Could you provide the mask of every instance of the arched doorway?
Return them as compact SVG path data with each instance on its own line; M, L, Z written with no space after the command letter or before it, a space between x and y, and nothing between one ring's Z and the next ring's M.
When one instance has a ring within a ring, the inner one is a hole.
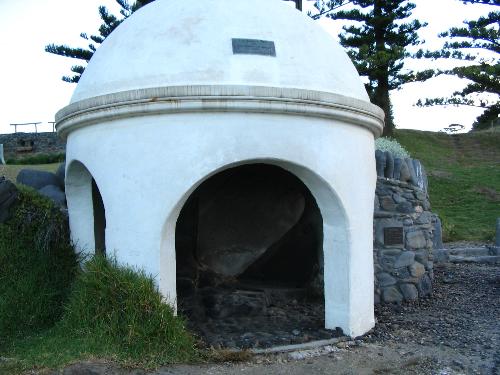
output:
M70 223L72 240L79 251L89 254L105 254L106 250L105 240L106 218L104 202L96 182L89 170L80 161L72 161L68 166L66 174L66 195L69 209L79 214L70 216Z
M179 311L187 316L193 329L197 330L210 345L249 347L256 346L282 345L332 337L332 332L325 331L323 283L323 219L315 199L304 183L293 174L278 166L266 164L249 164L227 169L212 176L196 188L186 201L178 217L175 236L177 288L177 302Z

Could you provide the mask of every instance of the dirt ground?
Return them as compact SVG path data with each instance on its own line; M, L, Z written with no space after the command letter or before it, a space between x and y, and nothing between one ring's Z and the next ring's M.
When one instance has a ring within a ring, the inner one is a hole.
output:
M256 355L244 362L194 365L176 365L149 372L139 369L129 370L121 369L109 364L81 363L68 367L60 372L66 375L104 375L127 374L131 375L154 374L158 375L245 374L251 375L264 374L435 374L443 375L460 374L500 374L500 265L460 264L448 264L436 267L433 297L412 304L376 306L377 326L364 337L319 349L269 355Z

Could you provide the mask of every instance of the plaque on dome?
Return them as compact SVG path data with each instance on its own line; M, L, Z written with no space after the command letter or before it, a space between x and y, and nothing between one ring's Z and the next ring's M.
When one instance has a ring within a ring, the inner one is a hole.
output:
M246 54L267 56L276 57L276 52L275 45L273 41L269 41L254 39L247 39L233 38L232 41L233 54Z

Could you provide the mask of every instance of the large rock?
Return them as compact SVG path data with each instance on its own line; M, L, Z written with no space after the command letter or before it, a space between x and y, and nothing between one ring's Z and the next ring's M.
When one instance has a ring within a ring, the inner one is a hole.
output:
M401 294L396 286L389 286L391 287L383 288L382 293L383 301L387 303L399 303L403 301L403 295Z
M424 191L427 192L428 188L428 184L427 175L423 165L422 164L419 160L413 159L412 158L413 166L415 171L416 177L416 186L417 186Z
M412 231L407 233L406 236L406 244L408 248L413 249L418 249L426 247L427 243L425 236L423 232L419 230L415 230L417 231Z
M400 172L400 180L403 182L410 182L411 178L411 174L407 163L406 160L408 159L402 159L401 163Z
M497 218L496 225L496 236L495 245L496 247L500 247L500 218Z
M433 223L433 249L435 250L439 249L443 249L444 247L442 240L442 225L441 221L437 215L433 215L432 221Z
M403 162L404 161L400 158L395 158L394 161L394 167L393 178L397 180L400 180L401 178L401 170Z
M65 162L64 162L60 164L55 174L58 178L63 189L65 188Z
M382 151L380 150L376 150L375 152L376 164L376 168L377 176L380 177L384 177L385 175L386 158L386 154Z
M245 168L240 167L233 173L214 177L199 195L197 250L196 251L198 261L207 268L223 276L238 276L285 236L299 221L304 211L305 203L302 187L295 177L287 172L277 173L277 171L249 167Z
M63 207L66 205L66 198L65 194L61 189L59 186L51 185L47 185L40 189L38 192L42 195L50 199L57 205Z
M396 268L406 267L409 266L414 263L415 259L415 253L412 251L404 251L396 260L394 266Z
M51 185L62 187L60 179L53 173L43 171L27 169L22 169L19 173L16 179L17 183L23 184L38 190L46 186Z
M11 212L11 208L17 200L18 195L18 191L15 185L4 177L0 177L0 224L6 221L10 218Z
M412 284L400 284L400 289L403 294L405 300L408 301L416 300L418 297L418 291L416 287Z
M394 158L391 152L387 151L385 153L386 162L385 171L385 177L388 178L392 179L393 178L394 170Z

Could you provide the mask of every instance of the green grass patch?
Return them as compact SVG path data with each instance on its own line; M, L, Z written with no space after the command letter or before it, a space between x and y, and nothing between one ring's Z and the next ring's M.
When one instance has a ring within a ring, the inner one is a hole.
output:
M77 258L69 241L69 231L66 220L63 215L50 201L28 188L20 187L19 200L14 209L12 218L6 223L0 226L0 350L12 339L44 330L54 325L63 314L63 304L67 299L77 268Z
M152 278L140 271L120 266L113 260L97 257L89 259L82 268L70 242L66 218L51 202L31 189L20 186L19 200L14 207L11 219L0 227L0 373L13 374L29 372L33 370L57 368L79 360L110 360L126 366L139 366L151 368L172 363L192 361L199 358L194 339L185 329L183 320L175 315L171 307L164 302Z
M9 165L29 165L48 164L59 163L64 162L65 158L65 153L40 153L32 155L21 157L7 159L6 162Z
M74 284L62 319L52 328L40 333L11 341L10 345L3 355L11 360L0 364L0 371L8 369L12 372L22 372L37 368L57 368L76 361L94 359L113 361L125 366L152 368L173 363L191 362L200 358L195 345L195 339L186 330L182 319L174 315L172 308L164 302L152 278L140 271L120 266L114 261L99 257L95 257L84 264L84 270L79 274Z
M500 216L500 133L480 132L452 135L442 133L426 132L410 130L397 130L395 135L397 140L411 153L413 157L422 161L429 175L429 193L433 211L439 214L443 222L444 236L445 241L468 240L493 240L494 236L496 218Z

